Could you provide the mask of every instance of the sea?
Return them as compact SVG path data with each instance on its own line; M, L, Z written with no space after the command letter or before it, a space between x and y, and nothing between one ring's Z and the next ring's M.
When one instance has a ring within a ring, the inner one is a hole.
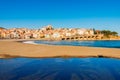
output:
M24 41L24 43L35 44L41 44L54 45L59 45L72 46L82 46L93 47L97 47L110 48L120 48L120 40L93 40L89 41L91 40L87 41L54 41L50 40L52 41L48 40L37 40L33 41Z

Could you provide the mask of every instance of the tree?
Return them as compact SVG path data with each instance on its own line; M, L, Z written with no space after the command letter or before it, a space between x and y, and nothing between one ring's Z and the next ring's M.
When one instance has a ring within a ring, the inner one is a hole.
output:
M114 36L118 36L118 33L114 31L110 33Z
M93 28L94 34L98 34L97 33L95 29L96 28Z
M110 35L117 36L118 36L118 33L114 31L113 32L109 30L102 30L101 33L105 35L103 36L109 37Z

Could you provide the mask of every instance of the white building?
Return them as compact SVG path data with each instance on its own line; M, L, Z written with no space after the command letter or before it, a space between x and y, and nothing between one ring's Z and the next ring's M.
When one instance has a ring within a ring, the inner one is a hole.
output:
M50 38L50 35L49 34L45 34L45 38Z
M89 33L90 35L94 35L94 31L92 30L90 30Z
M67 33L64 35L68 36L72 36L73 35L69 32L65 32Z
M56 33L58 32L54 33L53 33L52 37L55 38L60 38L60 33Z
M33 38L38 38L38 34L37 33L33 33Z
M82 35L87 34L86 31L87 33L87 29L78 29L77 32L77 34Z

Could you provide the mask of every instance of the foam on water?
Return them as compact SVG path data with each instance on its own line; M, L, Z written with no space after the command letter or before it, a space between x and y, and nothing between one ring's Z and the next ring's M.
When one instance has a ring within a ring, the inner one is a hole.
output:
M33 41L25 41L22 43L31 44L37 44Z

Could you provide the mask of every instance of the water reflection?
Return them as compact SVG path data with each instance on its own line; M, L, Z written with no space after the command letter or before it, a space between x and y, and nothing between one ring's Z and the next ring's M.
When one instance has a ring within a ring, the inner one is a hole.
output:
M48 58L42 59L24 58L17 58L15 59L0 59L0 80L119 80L120 78L120 61L119 59L115 59L99 58L70 58L66 59L62 58Z

